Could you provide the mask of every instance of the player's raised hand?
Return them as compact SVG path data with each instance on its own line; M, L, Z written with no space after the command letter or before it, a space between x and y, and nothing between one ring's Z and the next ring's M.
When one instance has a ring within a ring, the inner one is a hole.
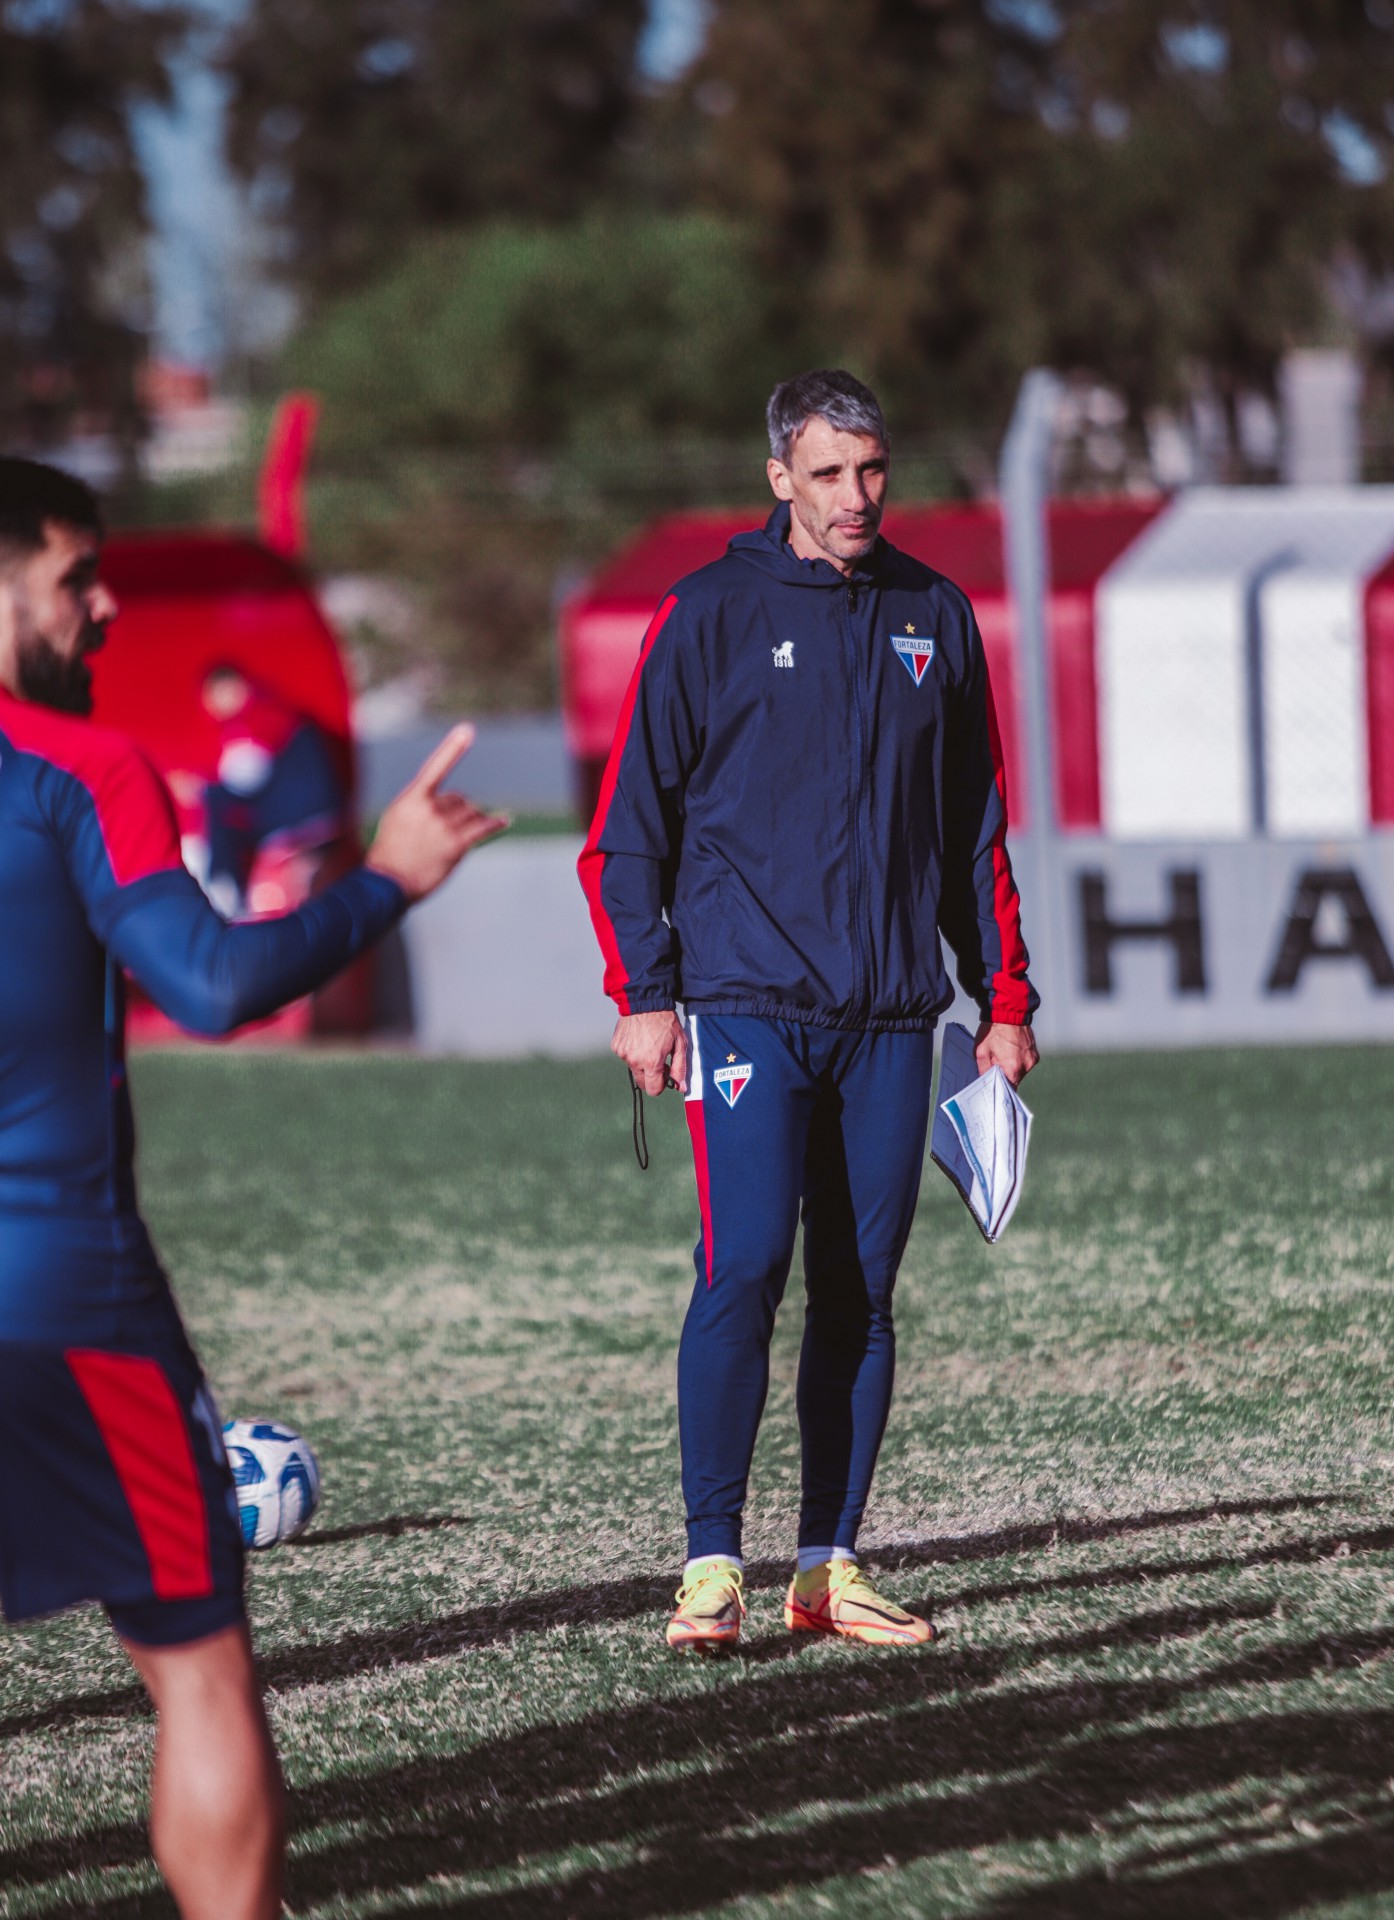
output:
M462 794L442 790L445 779L473 743L476 729L468 722L457 724L428 757L416 775L384 811L365 865L395 880L412 903L435 891L469 850L507 829L509 816L483 811Z

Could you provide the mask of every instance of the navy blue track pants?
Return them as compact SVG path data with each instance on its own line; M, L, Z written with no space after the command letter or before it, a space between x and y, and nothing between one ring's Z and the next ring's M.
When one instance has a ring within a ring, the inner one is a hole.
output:
M679 1418L689 1557L739 1553L749 1469L768 1384L768 1351L776 1311L785 1287L802 1209L806 1307L797 1394L802 1450L801 1546L855 1546L886 1422L894 1378L893 1288L917 1201L926 1138L933 1048L932 1033L872 1033L822 1028L784 1020L696 1013L687 1022L692 1053L686 1111L692 1138L701 1216L694 1290L684 1325L678 1361Z

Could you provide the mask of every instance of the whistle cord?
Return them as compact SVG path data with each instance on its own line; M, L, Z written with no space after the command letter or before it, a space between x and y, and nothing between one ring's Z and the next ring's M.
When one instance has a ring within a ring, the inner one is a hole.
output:
M632 1094L632 1129L635 1154L640 1170L647 1171L649 1166L649 1154L647 1146L643 1092L631 1071L629 1075Z

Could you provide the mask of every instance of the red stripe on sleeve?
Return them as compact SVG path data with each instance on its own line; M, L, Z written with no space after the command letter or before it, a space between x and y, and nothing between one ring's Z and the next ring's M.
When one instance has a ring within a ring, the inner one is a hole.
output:
M621 762L629 736L643 671L657 638L678 602L675 595L668 595L657 610L643 640L637 664L627 690L604 773L594 819L577 866L605 963L604 992L614 999L622 1016L631 1011L626 988L628 976L615 928L603 904L601 891L605 857L598 847L613 799Z
M136 746L125 736L8 696L0 700L0 724L17 751L29 753L76 779L90 796L116 886L126 886L153 873L180 869L182 858L172 802L161 779Z
M73 1348L64 1355L93 1416L128 1501L150 1568L154 1595L161 1601L203 1597L213 1591L207 1511L189 1436L175 1393L163 1369L152 1358Z
M691 1138L700 1212L702 1240L705 1256L706 1279L708 1288L712 1286L714 1253L711 1208L710 1182L704 1106L702 1100L694 1098L685 1101L685 1112Z
M1029 997L1026 982L1027 954L1020 927L1020 904L1006 849L1008 806L1004 758L990 679L985 679L989 743L1001 811L1001 819L992 841L993 883L993 912L1001 947L1001 965L992 982L991 1004L993 1017L1014 1024L1024 1023L1029 1014Z
M162 781L140 754L133 750L111 766L91 788L95 809L116 884L123 887L157 872L178 870L183 865L172 803Z

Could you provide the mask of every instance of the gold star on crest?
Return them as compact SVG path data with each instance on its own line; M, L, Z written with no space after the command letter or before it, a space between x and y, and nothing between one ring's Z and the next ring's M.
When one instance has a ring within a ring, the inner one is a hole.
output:
M905 630L907 634L913 636L916 632L915 626L907 621Z
M735 1064L738 1056L733 1052L727 1054L727 1064Z

